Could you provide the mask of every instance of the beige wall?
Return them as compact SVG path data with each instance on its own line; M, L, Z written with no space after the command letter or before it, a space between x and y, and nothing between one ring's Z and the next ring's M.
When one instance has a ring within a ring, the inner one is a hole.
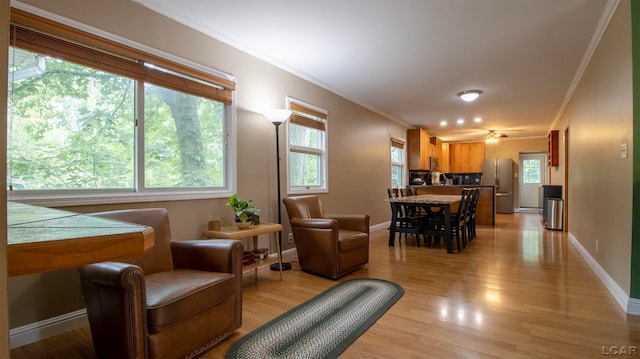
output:
M259 113L267 109L285 107L285 96L290 96L328 110L329 193L321 195L326 212L369 213L372 225L388 221L389 213L388 204L384 202L387 188L390 184L390 136L402 139L406 138L406 128L332 93L268 64L150 11L128 0L93 1L79 0L54 1L40 0L23 1L33 6L151 47L234 75L237 80L238 181L236 190L242 198L251 198L263 211L263 220L277 221L277 197L275 147L275 128ZM10 327L14 328L83 308L76 269L10 278L9 287ZM177 239L199 238L199 234L211 218L222 218L225 223L232 223L232 212L224 205L226 199L202 200L96 206L71 207L66 209L81 212L90 212L110 209L159 206L169 209L173 237ZM281 154L284 154L285 132L281 129ZM288 231L287 214L283 211L283 220L286 227L284 239ZM286 162L282 162L283 183L285 178ZM282 195L286 196L286 187L282 185Z
M630 0L622 0L575 91L556 129L560 130L560 165L551 173L552 183L563 184L565 171L563 130L569 128L568 178L569 182L569 209L568 230L628 295L630 290L632 201L632 162L633 132L631 29ZM623 142L628 144L629 159L620 159L620 146ZM596 240L598 240L598 251L596 251Z
M531 153L542 152L546 153L547 149L547 142L546 138L532 138L530 139L513 140L505 139L501 140L497 143L493 144L485 144L485 158L489 159L498 158L511 158L513 161L513 170L514 174L519 173L519 157L521 153ZM519 178L514 178L513 182L514 186L513 190L514 206L516 210L520 207L519 200Z

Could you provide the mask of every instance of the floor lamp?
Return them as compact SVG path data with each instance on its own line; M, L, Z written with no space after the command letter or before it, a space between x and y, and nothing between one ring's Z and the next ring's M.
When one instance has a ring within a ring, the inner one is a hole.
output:
M262 114L274 124L276 133L276 152L277 174L277 200L278 224L282 224L281 213L281 188L280 165L279 133L279 126L290 117L292 111L281 109L283 110L272 110ZM282 259L282 231L278 231L279 255ZM280 271L280 263L273 263L270 267L271 270L276 271ZM288 270L292 268L291 263L282 262L282 270Z

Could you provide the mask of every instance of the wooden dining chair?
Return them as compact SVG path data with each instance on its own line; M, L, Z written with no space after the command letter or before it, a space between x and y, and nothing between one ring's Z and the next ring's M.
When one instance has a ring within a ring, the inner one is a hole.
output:
M401 240L403 232L404 234L405 242L408 235L413 235L416 239L416 241L419 245L423 227L428 219L424 213L419 213L419 207L410 203L395 206L397 211L396 216L395 233L399 233ZM403 193L403 189L393 188L388 188L387 193L388 191L389 198L400 198L404 197ZM391 208L393 212L394 206L390 204ZM408 192L404 191L404 195Z
M456 213L452 215L452 229L456 237L456 241L458 242L458 246L460 246L460 239L462 244L462 248L466 248L468 241L468 212L469 206L471 202L473 189L467 188L463 188L461 193L462 197L458 208Z
M469 242L476 237L476 217L477 207L479 199L480 193L480 188L475 186L472 190L471 199L467 209L468 214L467 217L467 228L468 238Z
M452 240L455 236L456 247L460 253L462 248L466 247L467 240L466 223L466 211L468 203L470 199L471 189L464 188L461 193L461 199L455 212L450 214L450 223L451 233L450 233ZM436 212L431 214L429 218L429 226L436 231L444 232L446 227L444 216L440 213Z

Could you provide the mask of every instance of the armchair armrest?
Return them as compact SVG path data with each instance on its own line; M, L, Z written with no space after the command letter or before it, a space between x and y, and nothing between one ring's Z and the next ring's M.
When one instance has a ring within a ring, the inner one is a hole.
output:
M297 227L315 229L327 229L338 228L338 223L336 220L327 218L302 219L298 218L294 218L290 220L291 227Z
M184 268L215 272L222 272L240 275L242 271L243 242L239 240L185 240L183 241L172 241L171 246L174 268Z
M334 219L338 221L338 225L340 229L350 230L364 232L369 234L369 215L363 214L364 215L356 214L324 214L325 218L329 218Z
M83 266L79 268L85 303L89 320L92 324L90 328L96 351L110 357L144 358L147 352L146 327L146 290L143 270L139 266L118 262L103 262Z
M127 284L128 280L127 277L134 275L140 276L142 286L144 287L143 273L140 267L132 264L119 262L102 262L93 264L86 265L79 268L81 274L84 279L96 285L122 289L128 288Z

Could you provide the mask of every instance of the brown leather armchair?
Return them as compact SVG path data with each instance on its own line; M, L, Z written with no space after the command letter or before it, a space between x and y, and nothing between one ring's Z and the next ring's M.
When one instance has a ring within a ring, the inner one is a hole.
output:
M316 196L302 196L282 199L287 210L296 246L298 258L302 270L329 278L336 279L356 270L369 262L369 215L346 215L324 214L320 199Z
M87 265L80 268L81 282L95 350L99 357L110 358L191 358L203 352L231 334L242 325L242 262L243 246L241 241L231 240L199 240L171 241L168 215L166 209L152 208L95 213L91 215L151 226L154 231L154 248L141 256L120 262L106 262Z

